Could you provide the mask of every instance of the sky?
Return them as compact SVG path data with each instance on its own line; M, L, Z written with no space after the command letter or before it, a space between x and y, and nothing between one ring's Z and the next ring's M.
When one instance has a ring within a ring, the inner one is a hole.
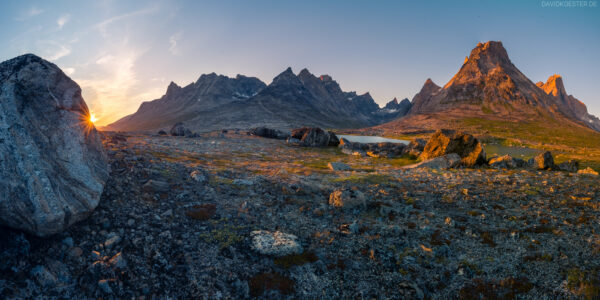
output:
M213 72L229 76L240 74L257 77L267 84L289 66L297 73L305 67L315 75L330 74L345 91L369 92L381 106L395 97L412 99L428 77L442 87L456 73L476 43L491 40L502 41L513 63L534 82L545 81L552 74L562 74L567 92L584 102L591 113L600 116L600 96L596 90L600 80L600 1L397 1L343 1L313 0L291 1L244 0L186 1L181 0L127 1L23 1L3 1L0 13L0 62L27 53L34 53L56 64L82 87L84 99L98 120L96 125L105 125L136 111L141 102L161 98L171 80L182 86L196 81L201 74Z

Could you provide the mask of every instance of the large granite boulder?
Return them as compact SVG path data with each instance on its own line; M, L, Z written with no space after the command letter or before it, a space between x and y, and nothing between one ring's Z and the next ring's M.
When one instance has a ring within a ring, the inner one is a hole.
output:
M419 158L422 160L426 160L452 153L458 154L461 158L461 164L468 167L486 163L486 155L482 145L478 140L471 135L451 130L438 130L429 140Z
M305 127L301 128L295 129L292 132L291 137L296 139L300 141L299 144L300 146L309 147L319 147L334 146L338 146L340 142L336 135L330 131L325 131L320 128L314 128Z
M81 95L81 88L60 70L57 66L34 55L28 54L0 63L0 224L26 231L38 236L47 236L61 231L70 225L85 218L97 206L109 173L108 160L99 134L91 122L88 109Z

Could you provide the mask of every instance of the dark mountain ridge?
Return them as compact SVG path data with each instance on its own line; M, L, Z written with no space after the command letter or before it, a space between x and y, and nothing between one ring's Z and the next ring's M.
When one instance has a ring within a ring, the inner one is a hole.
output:
M159 99L142 103L138 111L107 126L106 130L135 131L156 130L162 128L167 128L178 122L185 122L186 126L195 131L207 131L228 128L247 128L259 126L268 126L287 129L300 126L318 126L328 128L358 128L380 124L405 115L411 104L404 101L394 109L381 109L368 92L359 96L356 92L346 92L341 89L338 83L328 75L314 76L306 68L296 75L289 67L286 70L274 78L271 84L266 85L257 78L239 75L234 78L214 74L202 75L196 82L184 87L172 83L168 86L166 94Z

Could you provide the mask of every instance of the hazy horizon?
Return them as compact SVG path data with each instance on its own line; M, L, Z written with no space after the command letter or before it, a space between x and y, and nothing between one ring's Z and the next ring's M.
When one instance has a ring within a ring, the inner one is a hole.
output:
M432 1L402 3L385 1L375 4L361 1L284 3L273 1L146 1L104 1L83 3L66 1L51 3L35 1L7 2L0 15L0 37L7 42L0 52L1 61L26 53L33 53L54 62L81 86L85 100L98 119L97 125L105 125L136 111L141 102L156 99L163 95L171 80L182 86L195 81L202 74L214 72L232 77L238 74L257 77L267 84L289 66L297 73L305 67L316 75L327 74L332 76L345 91L369 92L380 106L395 97L412 99L428 77L441 87L458 71L465 57L477 43L492 40L502 41L513 63L534 82L544 81L553 74L562 74L567 91L586 104L591 114L600 115L600 98L595 90L595 84L600 81L598 52L600 48L600 9L591 2L585 7L552 7L552 1L507 2L473 1L454 3Z

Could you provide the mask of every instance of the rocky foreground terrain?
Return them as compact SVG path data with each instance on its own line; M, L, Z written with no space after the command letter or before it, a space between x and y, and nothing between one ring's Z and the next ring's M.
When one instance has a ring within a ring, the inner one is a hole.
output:
M287 145L285 141L248 136L245 132L217 132L193 138L165 136L106 134L104 145L109 155L111 173L98 206L88 218L53 236L41 238L6 229L0 229L0 295L4 298L126 298L147 299L170 298L288 298L329 299L334 298L423 299L522 298L526 299L598 297L600 287L599 182L597 176L554 171L500 170L484 167L441 170L424 168L402 169L402 165L413 163L410 159L359 157L343 154L337 147L307 148ZM327 167L330 162L346 163L332 165L350 170L334 171Z

